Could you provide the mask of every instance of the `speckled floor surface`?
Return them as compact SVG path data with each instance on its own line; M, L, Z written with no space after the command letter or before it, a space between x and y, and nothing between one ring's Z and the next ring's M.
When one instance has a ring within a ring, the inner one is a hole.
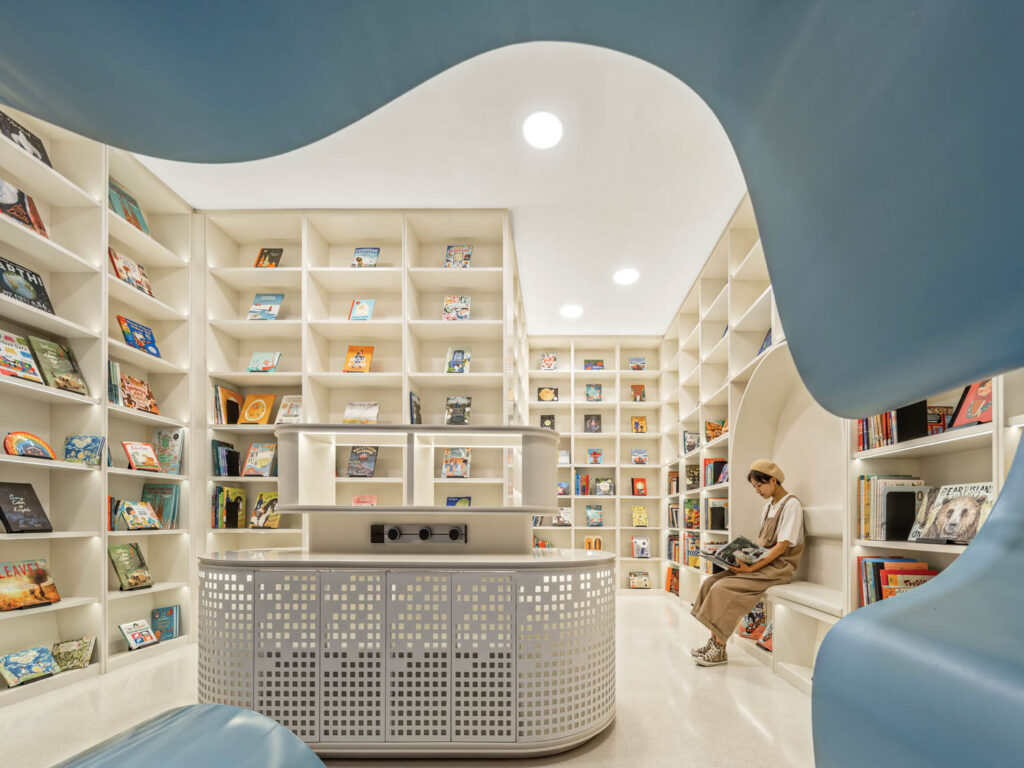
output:
M565 768L734 768L741 765L763 765L781 768L813 766L809 698L739 651L732 652L728 666L701 669L692 663L688 649L706 640L706 630L660 595L620 597L618 601L618 700L616 721L608 730L584 746L558 756L528 760L457 761L458 768L558 765ZM193 644L154 660L76 684L0 710L0 742L3 746L3 765L31 768L50 766L130 726L173 707L196 702L196 658ZM387 765L427 768L453 765L452 761L387 761ZM381 768L381 761L337 761L326 764Z

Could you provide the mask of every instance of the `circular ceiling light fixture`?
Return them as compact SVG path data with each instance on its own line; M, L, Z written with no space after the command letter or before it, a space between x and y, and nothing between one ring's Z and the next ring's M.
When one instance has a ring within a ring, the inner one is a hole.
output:
M532 147L540 149L548 149L558 144L562 137L563 129L561 121L553 113L543 111L533 113L527 117L523 124L523 133L526 140Z
M570 319L576 319L582 316L583 310L581 306L574 304L569 304L561 306L560 313L563 318Z
M630 285L636 282L639 278L639 271L633 268L621 268L613 274L613 280L616 284L623 285Z

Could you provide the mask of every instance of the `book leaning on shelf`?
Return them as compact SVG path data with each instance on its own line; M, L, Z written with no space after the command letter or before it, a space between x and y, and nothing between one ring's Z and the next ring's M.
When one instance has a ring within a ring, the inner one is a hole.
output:
M212 527L216 529L237 529L246 527L246 489L222 486L216 486L213 496L212 521Z
M741 564L752 565L760 560L770 551L766 548L761 547L745 537L741 536L720 547L713 553L701 550L698 555L707 561L724 568L735 568Z
M108 247L108 256L116 277L121 281L147 295L153 296L152 288L144 267L129 257L119 253L113 247Z
M55 314L43 281L40 275L34 271L0 256L0 295L4 295L31 307L51 314Z
M120 591L126 591L150 587L154 584L141 549L137 543L127 543L125 544L116 544L108 546L108 554L120 584Z
M48 233L33 198L6 180L0 178L0 214L7 216L27 227L34 230L40 237L49 238Z
M53 579L46 559L39 558L27 560L10 562L0 562L0 612L48 605L59 602L61 599Z
M6 533L45 533L52 532L53 528L38 497L30 483L0 482L0 520Z

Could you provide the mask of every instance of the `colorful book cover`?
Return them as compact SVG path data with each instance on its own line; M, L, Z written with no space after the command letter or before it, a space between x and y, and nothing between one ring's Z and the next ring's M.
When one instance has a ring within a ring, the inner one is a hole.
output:
M18 651L0 656L0 674L6 683L8 687L15 687L22 683L56 674L61 671L48 647L38 647Z
M242 476L248 476L271 477L275 467L277 448L277 443L260 443L254 442L250 446L242 472Z
M279 528L280 515L277 511L278 493L262 491L257 494L250 520L250 528Z
M649 527L649 519L647 507L644 505L631 505L631 511L632 527Z
M0 482L0 521L7 533L20 533L24 532L37 533L52 532L52 526L31 483Z
M144 411L159 415L160 411L154 395L147 382L125 374L120 374L120 394L121 404L125 407Z
M566 496L570 495L570 489L568 481L557 481L556 486L556 496Z
M632 556L635 558L647 558L651 557L650 539L645 537L631 537L632 549Z
M138 543L126 543L124 544L113 544L108 547L108 554L120 584L120 591L127 591L151 586L153 582L144 557Z
M108 247L108 256L117 278L123 282L148 295L153 296L152 288L144 267L129 257L119 253L113 247Z
M180 624L180 609L178 605L154 608L151 613L151 629L159 642L170 640L179 636Z
M33 198L7 181L0 179L0 214L5 215L32 229L43 238L49 237Z
M140 350L159 358L161 354L156 344L154 334L150 328L127 318L122 315L116 315L118 322L126 342L129 346Z
M572 513L570 508L566 507L563 507L558 509L557 513L552 517L552 526L569 527L572 525Z
M374 351L374 346L370 345L349 345L347 352L343 372L368 373L370 368Z
M354 299L351 303L348 315L348 319L354 321L369 321L372 317L375 303L375 299Z
M587 450L588 464L593 464L595 465L603 463L603 449L597 448Z
M417 393L410 391L409 396L410 418L410 424L422 424L422 415L420 398Z
M446 373L469 373L471 365L472 346L462 346L460 347L448 347L446 355Z
M302 399L302 395L285 395L281 401L275 423L297 423L301 421Z
M0 256L0 293L36 309L55 314L41 276L34 271Z
M763 600L758 602L752 610L740 621L739 630L739 636L745 638L750 638L756 640L760 639L766 627L766 608Z
M268 424L276 396L275 394L251 394L246 396L240 411L239 424Z
M631 395L631 400L634 402L646 402L646 392L645 385L641 384L630 385Z
M247 367L247 371L252 372L273 372L277 367L281 356L281 352L254 352L252 355Z
M591 402L598 402L602 401L602 384L585 384L585 400Z
M448 396L446 399L445 414L445 425L468 425L470 422L470 417L472 401L472 396Z
M283 248L264 247L259 250L257 257L254 263L254 268L275 268L279 266L283 253Z
M700 443L699 441L700 437L699 432L687 431L684 430L683 435L683 443L684 453L689 453L697 449Z
M52 460L56 460L56 456L49 444L39 436L26 432L10 432L4 439L3 443L5 452L9 455L13 455Z
M15 119L0 111L0 134L7 138L23 150L48 166L53 167L45 147L40 137L22 125Z
M346 404L346 408L342 419L342 423L369 424L377 423L379 411L379 403L375 402L367 402L350 402Z
M160 521L156 515L155 511L148 502L123 500L119 506L113 529L117 531L142 530L153 530L161 528Z
M148 226L137 200L111 178L108 185L108 198L111 210L134 226L149 235Z
M256 293L247 314L247 320L254 321L268 321L277 320L284 297L284 293Z
M378 452L378 447L374 446L351 446L346 475L352 477L372 478L374 475Z
M29 335L28 342L37 359L42 377L47 385L84 395L88 395L89 391L83 376L72 351L69 347L59 343Z
M352 498L352 506L376 506L378 501L378 496L375 494L360 494L362 495L357 495Z
M217 384L214 389L215 394L216 424L237 424L240 417L243 403L245 398L239 393Z
M993 388L992 379L984 379L965 388L950 420L949 429L992 422L992 402Z
M471 260L473 248L472 244L467 245L447 245L444 264L444 268L469 268L471 264Z
M0 374L15 377L42 384L44 383L26 339L8 331L0 330Z
M68 435L65 439L63 457L65 461L85 464L91 466L99 466L105 443L104 436L82 435Z
M471 312L471 297L462 295L448 295L444 297L443 305L442 320L455 321L469 320Z
M162 468L157 458L153 444L133 441L122 441L122 446L128 459L129 468L135 470L161 472Z
M755 357L759 356L769 348L772 344L772 330L768 329L760 345Z
M353 260L351 266L355 268L375 267L378 263L380 252L380 247L357 247L354 251Z
M615 486L613 478L595 478L594 485L594 495L605 496L611 496L615 494Z
M471 496L448 496L446 499L446 506L453 507L471 507Z
M642 356L629 357L629 369L631 370L638 371L645 370L646 366L646 358Z
M181 463L184 440L184 428L169 429L163 428L154 429L153 443L158 462L165 473L179 474L181 467Z
M468 478L470 475L470 470L472 453L472 449L467 447L451 447L445 449L443 460L443 476L446 478Z
M540 402L557 402L559 399L559 389L556 387L537 387L537 400Z
M994 484L990 482L979 483L954 484L941 486L920 526L916 520L908 537L908 541L954 542L958 544L969 543L986 520L995 502Z
M166 529L172 529L177 527L177 516L180 484L176 483L157 484L153 483L145 483L142 488L142 496L141 501L150 505L160 523L160 527Z
M542 414L539 418L539 427L554 430L556 429L555 414Z
M602 430L602 414L586 414L584 417L584 433L600 433Z
M557 370L558 362L557 353L548 352L546 353L541 353L540 360L540 370L549 371Z
M604 363L603 359L584 359L584 370L589 371L604 370Z
M644 448L635 448L631 450L631 460L633 465L646 465L648 462L648 450Z
M61 599L49 570L47 559L32 559L12 562L0 562L0 611L8 611L28 607L57 603Z
M246 493L244 488L217 486L214 495L215 502L213 526L219 529L233 529L246 527Z
M638 434L647 433L647 416L631 416L631 427L632 433Z
M55 662L62 672L74 669L79 669L88 667L91 661L96 641L96 636L86 636L78 639L54 643L50 649Z
M650 577L648 573L643 571L629 571L629 589L651 589Z
M149 624L143 620L139 620L120 624L119 627L120 631L128 643L129 651L133 650L157 643L158 639Z
M585 509L586 513L586 524L590 527L603 527L603 505L586 505Z

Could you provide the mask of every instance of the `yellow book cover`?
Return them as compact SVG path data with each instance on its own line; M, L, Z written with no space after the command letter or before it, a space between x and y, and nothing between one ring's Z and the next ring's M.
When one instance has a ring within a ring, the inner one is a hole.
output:
M353 345L348 347L343 372L355 372L368 373L370 369L374 348L373 346Z

